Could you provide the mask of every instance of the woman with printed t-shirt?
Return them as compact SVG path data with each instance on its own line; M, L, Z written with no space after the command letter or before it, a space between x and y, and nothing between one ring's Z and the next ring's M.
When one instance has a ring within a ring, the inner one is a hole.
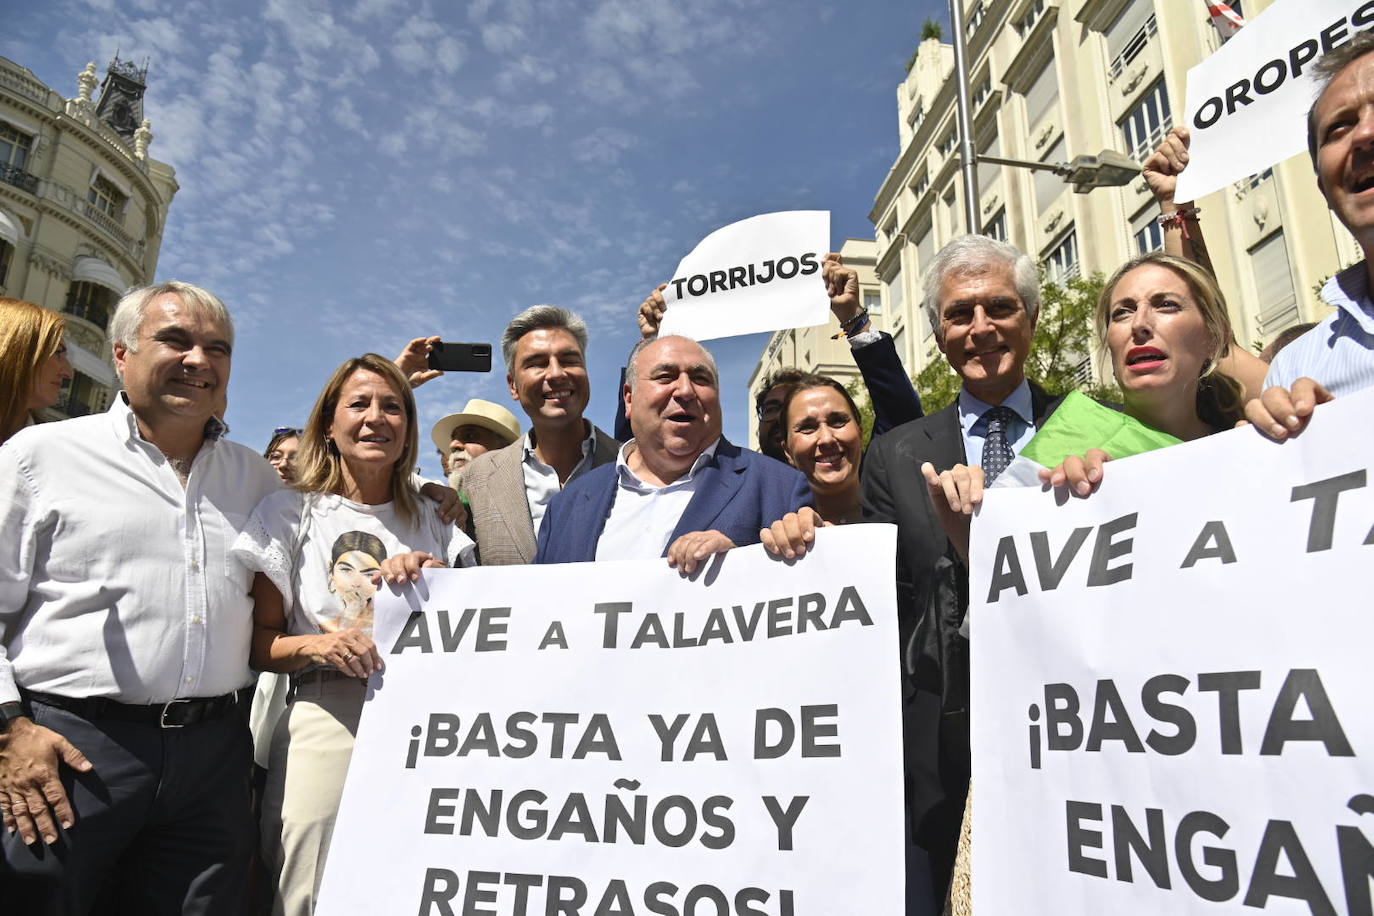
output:
M409 385L391 360L368 354L343 363L319 397L301 437L293 489L274 493L259 504L233 550L256 573L252 665L259 670L291 673L291 700L274 733L262 817L263 858L275 882L273 914L309 914L313 912L369 676L383 666L372 637L373 597L381 575L409 574L422 566L472 565L475 544L460 531L441 522L435 506L419 498L412 481L418 447L415 401Z

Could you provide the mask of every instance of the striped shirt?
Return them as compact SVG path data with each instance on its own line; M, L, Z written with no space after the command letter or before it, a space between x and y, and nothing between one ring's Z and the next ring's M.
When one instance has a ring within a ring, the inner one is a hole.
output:
M1370 299L1367 261L1362 261L1332 276L1322 289L1321 298L1336 309L1328 318L1287 346L1275 357L1265 381L1265 387L1280 386L1289 389L1300 376L1313 378L1338 397L1374 386L1374 302Z

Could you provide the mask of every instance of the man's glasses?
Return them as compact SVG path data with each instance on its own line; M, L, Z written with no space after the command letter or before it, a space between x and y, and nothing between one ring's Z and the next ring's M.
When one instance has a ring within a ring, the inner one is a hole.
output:
M760 421L768 421L776 419L779 415L782 407L782 401L770 399L766 401L757 408L757 416Z

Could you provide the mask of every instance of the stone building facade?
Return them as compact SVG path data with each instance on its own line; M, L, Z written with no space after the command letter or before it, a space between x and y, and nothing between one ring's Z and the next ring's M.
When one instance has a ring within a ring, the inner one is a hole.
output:
M77 76L77 96L65 99L16 62L0 57L0 295L31 301L65 314L70 355L76 374L59 405L47 411L52 419L104 410L117 387L107 330L114 304L128 288L152 282L170 204L178 188L173 167L148 157L152 128L141 112L146 69L115 59L101 85L93 62Z

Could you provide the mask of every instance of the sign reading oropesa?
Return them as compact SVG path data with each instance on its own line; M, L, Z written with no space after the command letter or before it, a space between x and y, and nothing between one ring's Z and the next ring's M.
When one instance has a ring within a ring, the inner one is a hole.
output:
M1288 444L1275 445L1248 427L1112 463L1098 494L1062 503L1041 488L992 489L973 527L971 597L975 912L1213 914L1219 904L1281 912L1370 914L1374 851L1374 721L1368 712L1374 672L1366 656L1374 638L1367 573L1374 554L1374 457L1365 441L1374 416L1374 391L1321 406L1309 429Z
M761 215L726 226L710 234L681 262L663 294L669 304L659 334L681 334L700 340L823 324L829 320L829 301L819 272L829 244L830 218L829 211L788 211Z
M813 553L793 565L770 558L759 546L732 551L693 579L682 578L662 560L429 572L416 588L378 600L376 638L388 668L373 683L361 722L321 893L320 914L375 912L592 916L800 916L817 913L902 913L902 788L894 572L895 531L885 525L822 530Z
M1193 134L1188 167L1179 178L1176 199L1193 200L1307 150L1306 117L1314 98L1315 86L1308 74L1318 57L1349 41L1354 34L1374 26L1374 0L1279 0L1254 17L1227 43L1188 72L1186 124Z

